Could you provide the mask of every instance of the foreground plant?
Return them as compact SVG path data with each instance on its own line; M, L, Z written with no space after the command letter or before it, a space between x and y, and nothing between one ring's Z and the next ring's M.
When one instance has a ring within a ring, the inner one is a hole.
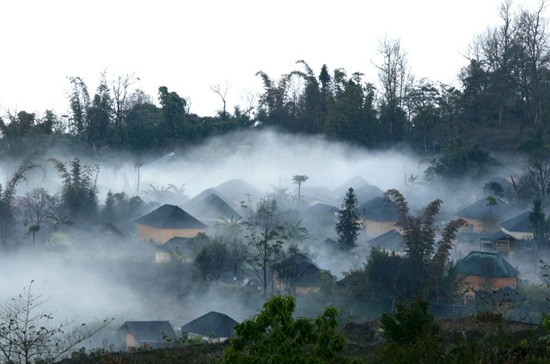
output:
M343 350L345 341L343 337L335 331L338 324L337 320L338 310L333 307L326 308L323 313L315 319L301 318L293 319L293 313L296 305L293 296L274 296L265 303L262 310L258 315L239 324L235 329L236 335L231 341L231 347L226 351L223 362L229 363L326 363L337 358L338 354Z

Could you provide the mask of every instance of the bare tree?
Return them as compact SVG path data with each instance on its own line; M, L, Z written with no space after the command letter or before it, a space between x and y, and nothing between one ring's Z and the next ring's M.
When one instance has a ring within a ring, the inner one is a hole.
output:
M49 212L51 211L55 204L55 200L53 196L49 195L47 191L43 188L36 188L26 194L26 198L24 202L24 206L25 218L29 224L41 226L45 220Z
M550 192L550 158L548 152L543 151L532 156L527 160L525 172L520 179L519 188L519 192L523 194L523 197L533 197L534 200L539 200L543 206L546 206L548 195Z
M48 300L41 295L36 295L32 289L33 280L28 287L23 288L23 293L0 305L0 357L2 362L11 363L23 363L28 364L37 362L52 363L75 349L79 345L107 326L113 320L105 320L96 325L75 325L75 320L63 323L54 323L54 319L51 313L42 312L41 308Z
M532 11L524 9L520 12L518 23L518 35L521 41L524 53L523 75L524 96L526 100L529 114L529 118L534 124L542 123L542 94L543 90L542 74L541 70L550 63L550 52L548 26L548 21L544 16L545 1L541 1L539 7Z
M382 102L389 104L394 104L402 108L402 103L410 81L410 77L408 67L407 53L402 49L400 40L396 39L389 39L385 38L379 45L378 53L382 56L382 63L377 65L378 73L382 96Z
M129 88L138 81L141 79L135 76L132 72L132 74L118 75L112 82L112 88L114 100L114 116L115 128L118 128L124 116L128 109L128 104Z
M209 88L220 97L222 101L223 105L222 114L221 113L222 120L223 120L227 119L227 115L226 108L227 98L226 100L227 93L230 87L226 84L223 88L218 84L214 85Z

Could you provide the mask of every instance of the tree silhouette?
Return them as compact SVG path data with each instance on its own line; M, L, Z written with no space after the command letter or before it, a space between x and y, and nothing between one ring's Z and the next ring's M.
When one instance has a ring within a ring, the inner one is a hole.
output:
M338 214L338 221L336 225L336 230L338 237L338 243L342 248L349 249L355 247L357 238L360 230L364 227L360 220L357 209L358 203L353 188L350 187L347 192Z
M301 184L305 182L306 182L309 177L306 175L294 175L292 178L293 182L298 185L298 204L300 204L301 200Z

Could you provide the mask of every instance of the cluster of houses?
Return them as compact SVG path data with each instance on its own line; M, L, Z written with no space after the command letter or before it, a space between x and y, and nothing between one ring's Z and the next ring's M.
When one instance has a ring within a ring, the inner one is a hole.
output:
M118 343L123 345L127 349L146 347L166 347L174 345L185 336L188 338L197 338L214 342L223 341L232 336L234 329L238 322L225 314L213 311L207 313L189 322L178 329L181 335L178 335L169 321L127 321L118 329L116 334Z
M459 258L456 269L461 278L465 300L484 292L517 290L520 272L507 261L533 252L533 230L529 221L529 212L516 211L503 200L483 198L457 211L449 218L463 218L469 224L458 235L457 251L468 253ZM137 238L150 242L156 247L155 262L160 263L170 262L179 253L179 259L190 262L198 248L191 246L193 238L221 221L241 217L238 212L240 203L252 197L261 198L261 193L242 180L233 180L214 188L209 188L190 200L182 207L166 204L135 220ZM360 245L404 254L402 230L398 223L398 213L394 203L385 198L382 190L357 177L331 192L327 189L302 187L303 199L301 203L300 216L308 230L328 235L323 237L318 236L321 246L329 248L336 243L334 239L334 227L337 221L338 206L336 201L342 201L348 187L353 185L358 202L358 211L365 228L366 239L360 239ZM127 321L119 330L127 347L165 343L167 338L174 340L177 336L168 321ZM181 331L213 339L229 337L237 322L222 313L210 312L181 327ZM300 254L294 257L297 269L293 290L296 294L306 294L319 291L321 283L321 268L305 255ZM283 291L288 288L288 282L275 276L274 289ZM241 284L246 284L254 276L242 277ZM329 197L337 195L336 200Z

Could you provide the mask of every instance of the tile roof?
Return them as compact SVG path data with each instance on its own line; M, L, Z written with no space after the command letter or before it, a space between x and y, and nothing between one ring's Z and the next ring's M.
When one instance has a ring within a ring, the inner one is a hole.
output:
M512 207L505 202L497 198L497 204L494 206L488 206L486 197L479 200L455 213L459 217L469 218L477 220L480 220L487 216L487 214L491 213L497 219L501 221L510 217L513 216L513 211Z
M136 224L146 225L163 229L205 229L207 226L177 206L166 204L135 220Z
M530 221L529 222L529 218L530 210L523 213L501 223L501 227L508 231L513 232L533 232L533 228Z
M457 263L456 272L465 275L472 275L497 278L517 277L519 273L515 268L497 253L488 252L472 251Z
M395 203L388 199L383 197L376 197L361 205L358 209L359 216L365 219L373 221L398 221L398 216L397 208Z
M225 314L214 311L212 311L192 321L181 327L182 332L201 335L202 336L214 338L229 337L233 334L235 326L239 323Z
M400 233L395 230L391 230L381 235L367 241L367 245L380 249L392 251L400 251L404 249L403 241L403 237Z

